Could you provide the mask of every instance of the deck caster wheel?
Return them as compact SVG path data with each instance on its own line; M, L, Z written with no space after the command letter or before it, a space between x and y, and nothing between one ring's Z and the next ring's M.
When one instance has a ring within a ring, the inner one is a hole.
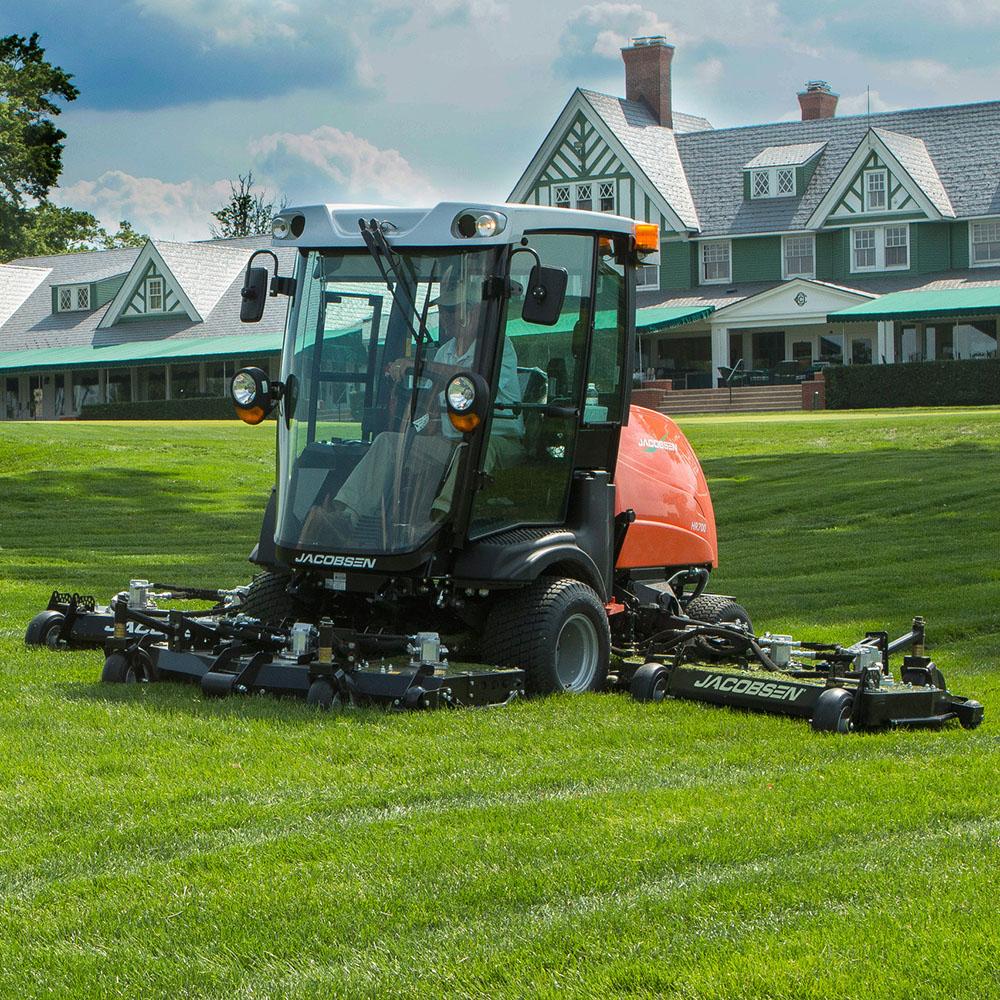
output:
M151 683L154 679L150 668L139 659L127 657L121 653L112 653L106 658L101 677L102 683L115 684Z
M336 707L340 707L342 703L340 692L334 688L329 679L325 678L318 678L311 683L306 696L307 704L323 710L329 710Z
M422 710L427 708L426 697L426 693L425 688L418 686L408 688L403 697L402 707L407 710Z
M811 723L812 729L817 732L849 733L852 728L850 717L853 708L854 698L852 693L846 689L837 687L825 689L818 698Z
M60 611L46 610L36 615L28 625L25 635L25 644L33 646L46 646L52 649L58 648L61 644L60 633L66 618Z
M630 682L630 691L633 698L641 702L660 702L666 697L669 675L668 669L658 662L647 662L637 669Z

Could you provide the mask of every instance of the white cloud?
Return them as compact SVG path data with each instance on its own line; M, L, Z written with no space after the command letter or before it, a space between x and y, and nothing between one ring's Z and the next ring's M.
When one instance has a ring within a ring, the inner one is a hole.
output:
M138 230L156 238L182 240L204 239L210 237L211 212L225 204L230 194L229 182L225 180L206 182L195 180L173 183L150 177L136 177L118 170L110 170L93 180L83 180L52 191L52 200L61 205L92 212L108 231L115 231L120 220L127 219Z
M315 198L331 201L361 201L373 199L394 204L415 204L437 200L438 193L429 179L417 171L398 150L380 148L364 138L325 124L307 133L276 132L251 141L250 150L262 173L272 186L284 192L291 202Z
M852 95L842 95L838 101L837 114L842 116L864 114L869 110L874 113L898 110L900 106L885 100L877 90L873 89L870 93L864 92Z
M285 0L155 0L133 0L140 13L166 18L179 26L220 45L246 46L265 42L276 37L286 40L296 40L317 14L318 4L310 2L305 5Z

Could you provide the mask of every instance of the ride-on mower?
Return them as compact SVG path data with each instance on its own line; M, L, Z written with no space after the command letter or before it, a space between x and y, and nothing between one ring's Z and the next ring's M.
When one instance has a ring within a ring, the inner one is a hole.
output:
M705 592L718 555L711 498L697 458L678 426L661 413L631 405L637 266L660 246L657 227L618 216L535 206L441 204L429 211L319 206L283 210L273 223L274 246L297 249L294 276L281 275L274 251L255 252L248 263L240 318L259 322L268 294L291 299L279 380L256 367L236 372L230 391L239 416L252 425L277 416L277 479L251 559L262 571L247 587L229 591L194 590L134 581L107 605L59 591L28 628L28 643L103 646L105 682L192 678L210 695L260 691L304 695L313 704L379 703L401 708L499 704L523 694L620 688L650 702L669 696L801 716L823 731L959 722L970 729L982 720L980 704L950 694L938 669L925 655L922 620L896 641L877 631L848 646L799 643L787 636L755 635L745 609L730 598ZM213 602L199 611L160 608L172 598ZM889 656L909 645L899 681L890 676Z

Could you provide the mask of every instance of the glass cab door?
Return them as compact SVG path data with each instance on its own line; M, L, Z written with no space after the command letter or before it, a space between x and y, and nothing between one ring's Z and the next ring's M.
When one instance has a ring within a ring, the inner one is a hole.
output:
M565 268L569 277L562 312L552 327L525 323L520 314L534 259L529 252L514 253L510 273L523 294L511 296L500 344L499 382L482 458L482 485L474 501L468 533L472 539L512 526L528 524L558 524L564 520L571 481L578 428L586 397L586 373L592 317L595 236L583 234L540 234L529 237L529 246L535 250L544 266Z

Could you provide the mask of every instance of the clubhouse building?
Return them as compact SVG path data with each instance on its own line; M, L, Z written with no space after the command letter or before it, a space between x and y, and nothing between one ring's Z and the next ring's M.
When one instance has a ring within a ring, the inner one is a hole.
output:
M800 120L717 130L705 119L673 110L671 92L672 47L662 37L638 38L624 51L626 98L576 89L515 186L509 200L608 211L659 224L661 249L644 270L638 300L641 318L655 307L671 317L670 326L639 323L644 373L672 380L674 388L711 388L735 370L738 384L803 380L829 364L860 364L996 357L1000 295L1000 101L837 118L837 97L826 83L813 81L798 96Z
M837 95L823 82L810 82L798 96L800 119L724 130L671 107L672 48L662 37L640 38L623 50L626 98L576 89L512 191L510 201L588 209L630 216L660 225L661 248L643 267L638 298L639 366L646 378L669 379L676 390L807 381L826 366L996 357L1000 303L1000 101L837 118ZM75 417L87 403L223 396L234 369L252 363L276 372L288 300L269 298L262 323L250 329L239 322L240 291L248 259L269 237L187 243L150 240L141 248L18 259L0 267L0 419ZM282 272L291 270L293 250L278 250Z

